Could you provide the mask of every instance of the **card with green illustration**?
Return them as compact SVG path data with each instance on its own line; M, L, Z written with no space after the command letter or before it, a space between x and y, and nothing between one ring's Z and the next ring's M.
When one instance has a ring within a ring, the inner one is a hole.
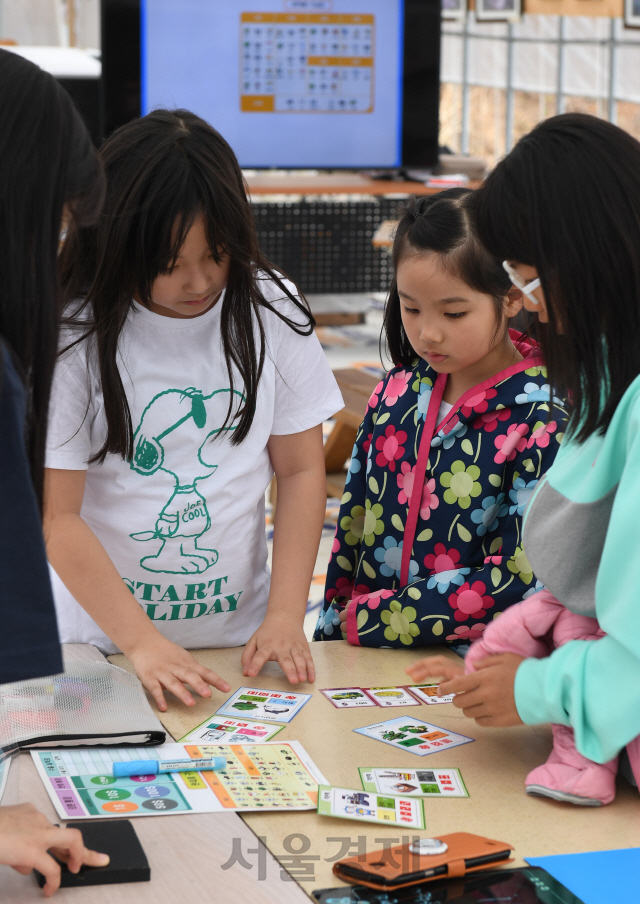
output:
M285 727L281 725L269 724L254 721L221 717L214 715L209 717L178 741L182 742L191 741L206 743L220 742L226 744L262 743L270 740Z
M400 794L415 797L441 798L446 797L468 797L469 795L459 769L453 768L413 769L404 768L396 770L390 769L358 767L363 790L385 794Z
M419 719L411 718L408 714L379 723L354 729L355 732L380 741L402 750L407 750L419 756L423 756L471 742L475 739L445 729Z
M312 697L312 695L281 691L276 691L258 688L241 687L216 711L216 716L236 718L240 716L247 718L269 722L288 723Z
M422 798L355 790L321 785L318 789L318 814L357 821L398 826L420 830L425 830L425 818Z

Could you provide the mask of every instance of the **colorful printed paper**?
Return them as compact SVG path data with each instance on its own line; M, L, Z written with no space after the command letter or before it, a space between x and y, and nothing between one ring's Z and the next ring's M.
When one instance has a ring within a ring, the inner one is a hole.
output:
M180 739L181 742L192 741L210 744L222 742L231 744L246 743L263 743L269 740L282 730L284 726L243 720L211 716Z
M399 794L418 797L468 797L469 795L459 770L454 768L429 770L423 769L412 770L408 769L396 770L359 767L360 779L364 790L386 794Z
M130 748L76 748L30 751L36 767L60 818L69 819L145 816L169 813L268 810L316 810L318 799L318 785L326 784L326 780L298 741L247 745L210 745L168 744L157 747ZM118 761L196 758L221 755L227 757L227 768L221 771L198 771L114 778L112 764Z
M474 741L474 739L445 729L424 721L410 718L406 716L399 716L394 719L353 730L356 732L391 745L399 749L407 750L419 756L437 752Z
M374 706L378 704L372 699L360 688L335 688L333 689L324 689L320 692L325 695L337 708L352 707Z
M419 701L414 698L408 691L406 687L374 687L362 689L379 705L385 707L402 707L419 705Z
M246 687L241 687L217 710L216 715L234 718L244 717L269 722L289 723L304 705L311 699L311 695L282 692Z
M408 687L408 690L424 703L431 705L436 704L451 703L456 694L438 695L438 683L432 684L428 684L412 685Z
M405 796L381 794L327 786L320 786L318 790L319 794L318 809L319 815L329 816L365 822L399 826L421 830L425 830L425 820L422 800Z

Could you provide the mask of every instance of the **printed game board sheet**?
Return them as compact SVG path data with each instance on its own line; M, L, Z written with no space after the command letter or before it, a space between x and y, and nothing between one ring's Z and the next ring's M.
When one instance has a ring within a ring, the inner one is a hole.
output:
M227 718L221 718L214 715L207 719L179 740L180 742L193 741L201 742L210 744L218 742L223 742L232 744L265 742L271 740L285 726Z
M377 705L375 700L371 699L361 688L334 688L332 689L324 689L320 692L327 697L336 708L351 707L373 706Z
M424 769L408 769L396 770L359 767L359 771L363 790L385 794L398 794L417 797L468 797L469 795L459 769L453 768L428 770Z
M30 751L37 770L60 818L67 819L144 816L160 814L179 814L187 812L207 812L267 810L316 810L319 784L326 784L326 780L298 741L244 745L210 745L168 744L153 748L106 748ZM151 759L187 759L218 755L227 757L227 768L222 771L194 771L116 778L112 775L114 762Z
M217 710L216 716L222 716L236 718L240 716L268 722L289 723L305 704L310 700L312 695L280 692L247 687L241 687Z
M405 687L372 687L362 689L379 705L385 707L397 707L416 706L421 704L412 696Z
M359 821L394 825L421 830L425 829L425 819L422 799L390 794L380 795L376 793L326 786L319 786L318 814Z
M408 686L408 690L424 703L431 705L436 704L451 703L456 694L438 695L438 683L431 684L424 684Z
M471 742L473 738L458 734L421 720L412 719L407 716L400 716L394 719L360 728L354 729L355 732L383 742L400 749L407 750L417 755L422 756Z

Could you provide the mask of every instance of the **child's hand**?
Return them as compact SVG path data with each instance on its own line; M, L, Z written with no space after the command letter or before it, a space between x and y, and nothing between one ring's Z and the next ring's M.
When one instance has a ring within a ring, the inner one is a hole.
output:
M411 676L415 682L420 682L427 678L440 678L449 681L459 676L463 676L465 671L464 665L453 661L446 657L439 655L425 658L417 661L407 667L404 671ZM441 693L452 693L451 691Z
M178 645L160 635L136 650L127 653L143 685L152 695L160 711L164 712L168 709L162 689L170 691L189 707L195 705L195 700L184 685L189 684L201 697L211 697L210 685L226 693L231 689L228 683L211 670L199 664L190 653Z
M244 677L256 677L267 661L277 661L291 684L306 681L315 682L315 669L308 642L300 625L291 625L291 618L270 617L267 615L261 626L248 641L242 654L241 661Z
M348 610L351 601L350 599L340 611L339 614L340 621L346 629L346 622Z
M473 664L476 670L472 673L443 682L439 688L439 694L456 694L453 705L462 709L465 716L472 718L480 725L492 727L507 727L523 724L515 704L514 688L516 672L524 657L509 653L489 656Z
M59 888L61 871L53 856L66 863L71 873L77 873L83 864L94 867L105 866L109 861L108 855L85 849L81 832L75 829L62 828L51 824L46 817L29 804L0 807L0 863L7 864L24 876L35 868L45 876L44 896L50 896Z

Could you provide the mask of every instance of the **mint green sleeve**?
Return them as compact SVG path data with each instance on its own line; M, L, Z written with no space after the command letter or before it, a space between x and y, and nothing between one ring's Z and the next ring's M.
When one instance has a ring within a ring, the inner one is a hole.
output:
M515 700L519 715L525 723L555 722L573 727L578 751L595 762L607 762L640 733L640 420L640 405L630 407L626 426L609 452L612 471L619 471L623 463L596 582L596 612L600 626L607 636L597 641L571 641L542 660L531 659L524 661L518 669L515 682Z

